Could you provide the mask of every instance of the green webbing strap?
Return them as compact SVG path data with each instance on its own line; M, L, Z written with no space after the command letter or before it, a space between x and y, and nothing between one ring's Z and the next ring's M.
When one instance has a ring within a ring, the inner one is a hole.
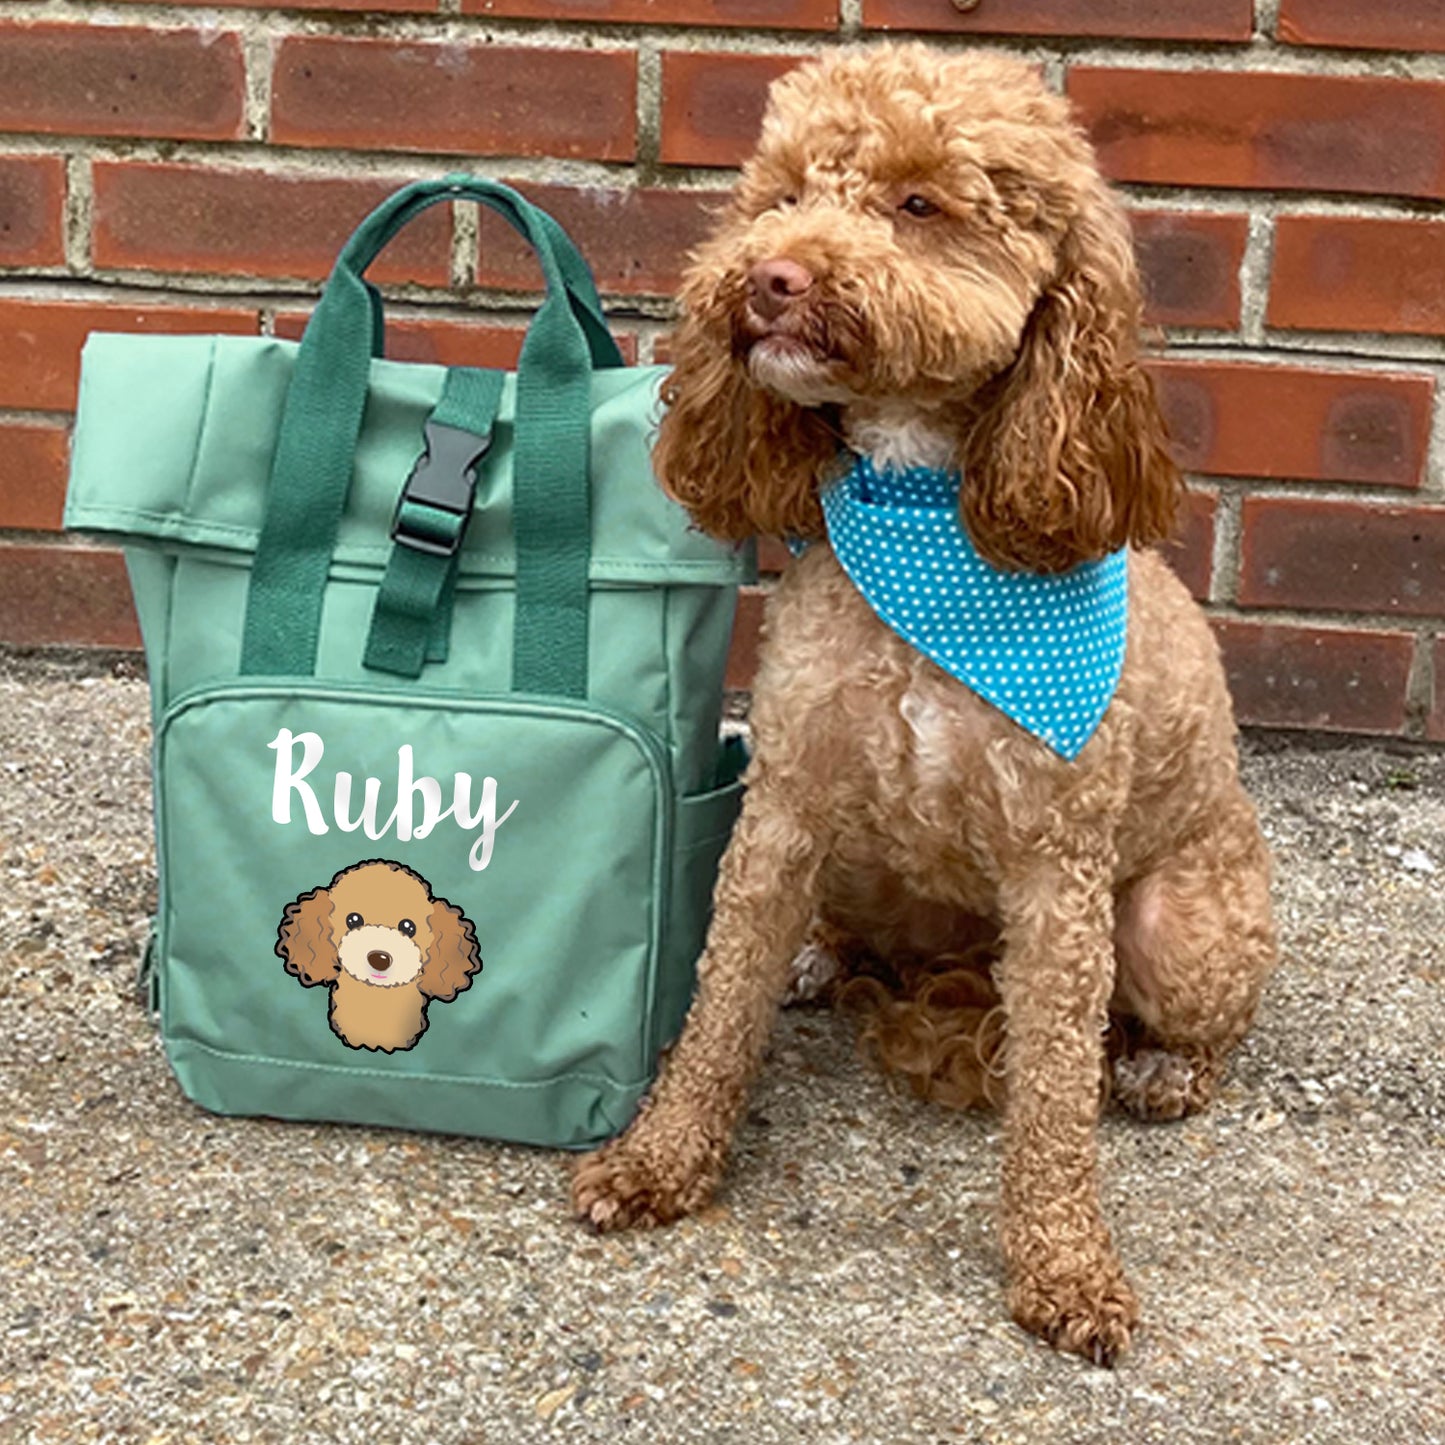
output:
M517 380L517 425L514 449L513 514L516 562L512 690L584 698L587 694L588 630L588 573L590 557L590 375L567 374L559 354L534 342L540 314L524 344Z
M514 689L586 696L587 559L590 545L589 457L591 369L623 364L604 323L588 269L559 226L510 188L481 178L453 176L405 187L367 217L343 249L299 348L278 436L264 521L252 568L239 670L244 674L313 675L325 585L349 486L373 356L382 341L379 307L362 273L390 238L419 211L440 202L466 198L487 205L527 238L539 258L548 291L527 332L518 372L514 490L517 566Z
M489 444L503 389L503 373L465 368L449 369L441 398L428 419L425 432L431 438L439 426L459 435L453 439L471 438L475 446L459 447L448 455L462 474L456 478L458 506L442 505L412 492L425 490L427 464L440 465L446 459L425 453L402 495L393 532L395 541L375 604L364 657L364 666L412 678L420 676L424 663L446 661L459 550L470 515L478 468Z

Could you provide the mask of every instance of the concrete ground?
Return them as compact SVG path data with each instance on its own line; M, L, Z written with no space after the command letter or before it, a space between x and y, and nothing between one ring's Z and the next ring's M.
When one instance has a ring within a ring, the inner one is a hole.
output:
M144 685L119 666L10 658L0 663L0 995L10 1027L0 1060L0 1441L273 1442L829 1442L1445 1442L1445 753L1252 739L1245 766L1279 859L1277 896L1287 961L1214 1109L1179 1126L1147 1127L1111 1116L1102 1127L1105 1205L1146 1310L1136 1347L1112 1373L1052 1354L1006 1317L994 1228L998 1123L918 1104L858 1060L847 1023L817 1010L792 1011L781 1024L722 1198L702 1217L660 1233L595 1239L568 1218L566 1158L540 1151L386 1131L214 1119L177 1091L131 984L153 894Z

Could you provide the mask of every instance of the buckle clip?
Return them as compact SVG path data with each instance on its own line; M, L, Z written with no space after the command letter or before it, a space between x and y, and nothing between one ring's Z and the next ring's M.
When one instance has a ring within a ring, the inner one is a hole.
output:
M474 503L478 467L491 447L492 438L429 420L424 426L425 449L415 464L399 498L390 536L396 543L430 555L452 558L460 548ZM402 511L408 502L425 506L459 520L453 536L417 530L404 516Z

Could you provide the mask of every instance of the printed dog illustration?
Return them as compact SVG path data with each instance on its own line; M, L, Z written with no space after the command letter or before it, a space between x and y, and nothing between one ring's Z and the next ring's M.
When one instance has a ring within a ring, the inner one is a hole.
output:
M286 906L274 950L304 986L326 986L330 992L329 1023L334 1033L350 1048L391 1052L413 1048L428 1027L427 1006L433 1000L449 1002L465 989L482 966L473 923L445 899L434 897L427 881L408 867L386 860L365 860L339 872L327 887L313 889Z

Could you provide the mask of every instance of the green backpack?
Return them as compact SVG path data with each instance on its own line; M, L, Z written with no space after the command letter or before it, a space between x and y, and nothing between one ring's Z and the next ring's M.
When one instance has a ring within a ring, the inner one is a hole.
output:
M160 903L147 974L168 1057L186 1095L216 1112L392 1125L575 1148L601 1141L628 1123L689 1003L717 862L739 807L740 748L718 742L722 679L737 591L750 560L701 536L655 483L648 458L663 368L626 367L607 330L589 272L560 227L512 189L455 175L403 188L366 219L343 250L300 345L271 337L93 335L85 346L66 524L123 539L151 679ZM384 360L381 300L362 274L385 243L422 208L459 198L485 203L525 235L548 284L514 374Z

